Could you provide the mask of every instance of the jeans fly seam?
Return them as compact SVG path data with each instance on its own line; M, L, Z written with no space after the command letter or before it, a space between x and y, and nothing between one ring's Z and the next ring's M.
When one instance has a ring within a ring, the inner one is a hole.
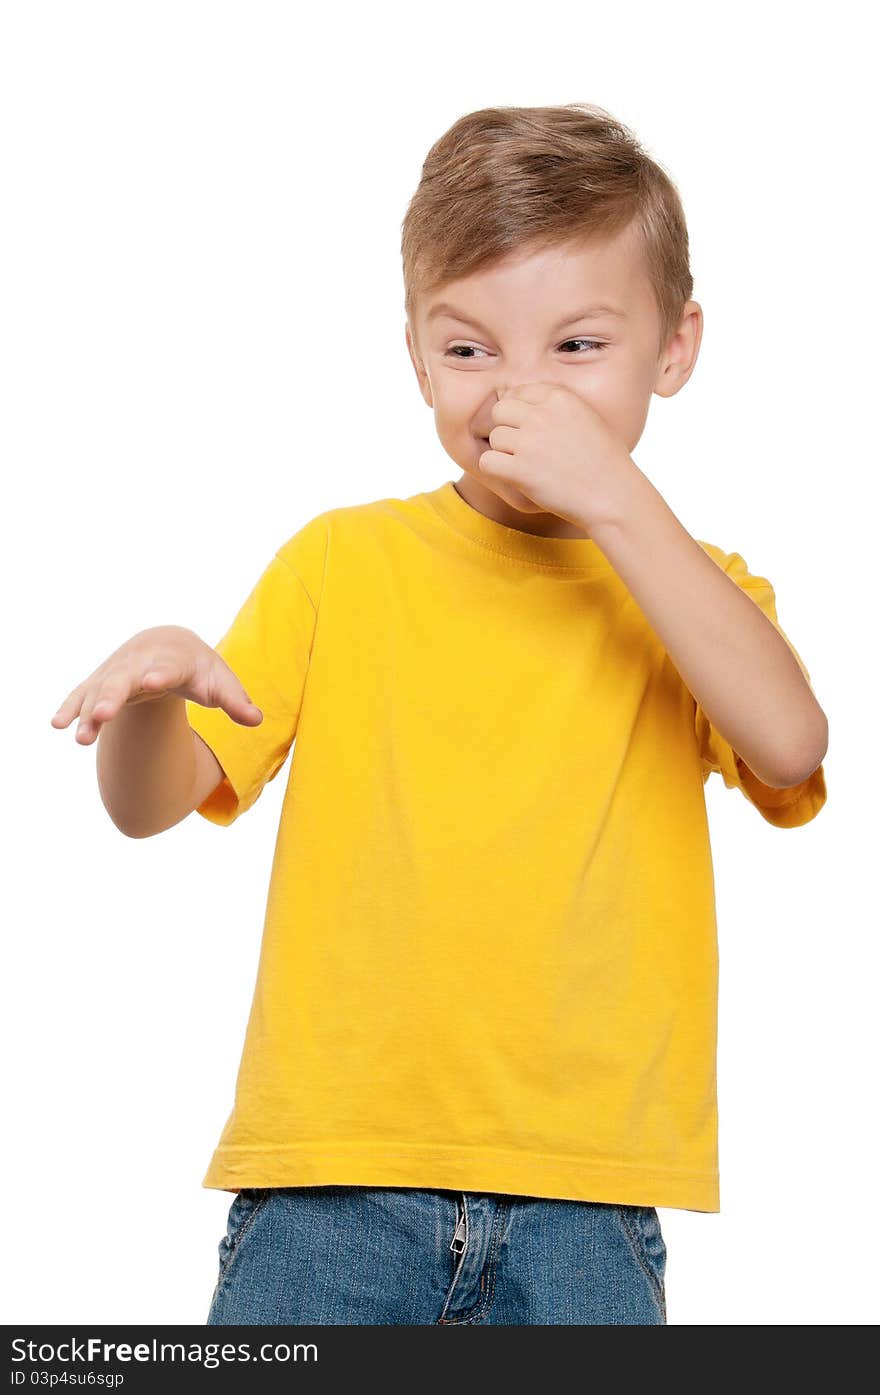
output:
M462 1192L462 1213L465 1223L465 1241L457 1262L449 1288L438 1320L438 1324L450 1325L458 1320L455 1319L446 1320L445 1315L448 1309L466 1258L468 1245L468 1233L469 1223L465 1196ZM456 1208L453 1233L458 1229L458 1207L456 1198Z
M500 1202L493 1227L492 1241L484 1270L488 1277L487 1287L478 1303L457 1318L448 1319L448 1325L456 1324L461 1325L474 1323L488 1312L493 1302L497 1275L497 1253L499 1249L509 1206L507 1202Z

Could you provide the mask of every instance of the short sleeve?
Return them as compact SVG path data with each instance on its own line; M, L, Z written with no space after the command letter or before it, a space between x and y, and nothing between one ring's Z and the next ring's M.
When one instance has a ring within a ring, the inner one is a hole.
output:
M704 784L712 772L720 773L727 788L737 788L755 806L766 821L778 827L797 827L811 821L825 804L827 795L823 765L819 765L805 781L789 788L775 788L760 781L709 719L700 705L695 703L694 729L699 751ZM750 574L743 557L739 553L725 554L710 545L701 544L724 570L759 606L788 645L808 683L810 675L803 661L778 622L774 589L766 578Z
M250 592L225 634L213 648L238 677L249 698L262 711L262 723L250 727L237 723L222 708L208 708L189 700L184 703L189 725L211 749L224 770L224 778L196 811L217 825L229 825L255 802L267 782L274 778L285 761L296 732L316 620L316 608L303 582L291 567L277 552Z

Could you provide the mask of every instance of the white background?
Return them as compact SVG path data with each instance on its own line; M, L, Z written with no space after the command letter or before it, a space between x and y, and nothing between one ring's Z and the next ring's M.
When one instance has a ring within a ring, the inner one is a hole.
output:
M95 751L49 725L59 701L125 639L148 625L182 623L215 644L278 545L323 509L427 490L461 474L438 442L405 349L399 227L429 146L464 112L485 106L596 102L630 125L679 186L688 218L695 289L706 323L694 377L674 399L656 398L635 458L691 533L742 555L775 585L781 623L803 657L830 722L827 807L804 828L777 830L715 775L707 788L716 874L721 964L719 1075L722 1212L663 1211L670 1324L863 1324L876 1322L876 815L872 796L877 617L876 506L877 247L872 211L878 137L866 13L859 5L516 5L309 7L261 3L29 3L4 6L0 47L4 669L4 1321L36 1323L204 1323L231 1195L200 1186L229 1109L254 982L270 866L287 767L242 820L223 830L194 815L159 838L129 841L114 828L97 794Z

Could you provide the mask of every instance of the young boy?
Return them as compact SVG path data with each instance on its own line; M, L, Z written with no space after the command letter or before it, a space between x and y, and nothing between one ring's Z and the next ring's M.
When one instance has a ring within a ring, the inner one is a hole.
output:
M463 475L424 493L322 512L281 545L215 650L173 626L141 633L70 697L87 740L100 723L99 778L107 809L135 837L159 831L193 811L226 826L252 805L296 742L278 831L258 974L233 1107L203 1185L234 1192L208 1323L665 1323L665 1248L655 1207L719 1211L715 1061L717 954L713 879L703 785L714 770L777 828L804 825L823 807L827 724L802 662L779 626L770 581L750 574L741 555L692 538L632 459L653 395L672 396L689 380L699 349L703 314L691 295L686 224L676 188L626 128L595 106L484 109L461 118L431 149L402 227L408 350L441 442Z

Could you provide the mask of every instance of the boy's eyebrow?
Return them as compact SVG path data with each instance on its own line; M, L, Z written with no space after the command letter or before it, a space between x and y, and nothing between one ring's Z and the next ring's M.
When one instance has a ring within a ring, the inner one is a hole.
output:
M582 320L608 315L626 318L626 314L622 309L606 304L593 304L571 313L552 329L550 333L555 333L569 325ZM449 303L440 303L433 306L425 318L428 323L441 316L445 316L476 328L482 333L489 335L490 331L478 321L468 317Z

